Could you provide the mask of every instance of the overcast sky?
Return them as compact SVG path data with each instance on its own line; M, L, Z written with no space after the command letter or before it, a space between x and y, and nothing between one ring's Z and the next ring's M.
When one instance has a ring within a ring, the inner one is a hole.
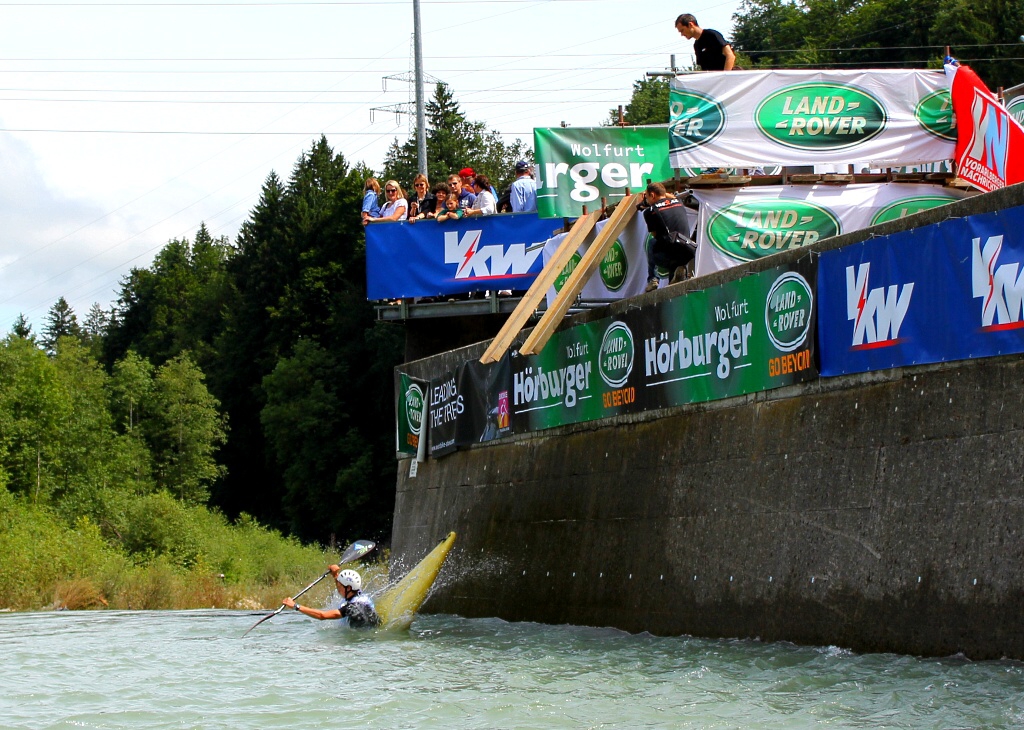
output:
M412 99L412 85L390 77L412 77L413 0L276 1L6 2L0 0L0 281L0 332L7 332L20 311L39 332L47 311L60 295L67 298L82 321L94 301L108 309L130 267L146 266L170 238L193 237L200 223L233 240L271 169L287 180L298 155L322 133L349 160L379 169L390 141L408 137L408 117L371 109L407 103ZM424 72L449 84L470 118L531 145L534 126L599 126L611 108L628 102L632 83L648 71L665 69L674 53L680 66L692 63L692 44L678 36L672 21L681 12L694 12L701 24L729 34L739 0L685 7L615 0L422 0Z

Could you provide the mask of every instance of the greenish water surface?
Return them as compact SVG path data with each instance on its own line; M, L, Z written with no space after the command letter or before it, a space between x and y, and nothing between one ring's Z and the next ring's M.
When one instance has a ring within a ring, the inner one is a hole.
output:
M407 634L383 635L353 631L285 612L240 638L257 617L245 611L214 611L21 613L0 615L0 728L383 728L1014 728L1024 726L1024 664L1013 662L971 662L961 657L926 659L887 654L858 655L835 647L798 647L784 643L651 637L605 629L508 623L494 619L465 619L453 616L420 616Z

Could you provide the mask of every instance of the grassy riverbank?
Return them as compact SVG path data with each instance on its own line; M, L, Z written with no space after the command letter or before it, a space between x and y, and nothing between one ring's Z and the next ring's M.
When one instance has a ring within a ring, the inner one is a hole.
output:
M300 544L244 517L232 525L223 516L204 507L184 505L163 492L132 499L119 506L117 523L99 524L81 515L70 523L52 508L37 506L0 488L0 609L26 610L53 609L119 609L256 608L277 606L283 596L293 594L322 574L339 556L338 552ZM310 593L310 602L322 601L332 587L327 580ZM367 578L377 570L370 565Z

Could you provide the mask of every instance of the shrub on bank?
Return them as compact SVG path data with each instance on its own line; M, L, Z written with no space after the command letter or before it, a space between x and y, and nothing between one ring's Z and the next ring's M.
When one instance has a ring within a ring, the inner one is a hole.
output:
M78 517L71 525L53 509L37 506L0 488L0 609L72 608L166 609L171 608L255 608L274 604L324 572L327 564L339 557L314 546L306 546L259 525L246 515L233 525L222 515L202 507L185 504L162 492L127 500L122 515L102 530L91 517Z

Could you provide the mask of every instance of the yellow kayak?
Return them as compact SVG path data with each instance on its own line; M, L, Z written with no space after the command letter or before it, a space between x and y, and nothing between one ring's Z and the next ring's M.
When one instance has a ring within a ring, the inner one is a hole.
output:
M455 540L456 532L451 532L422 560L406 575L398 582L384 590L381 595L374 598L375 608L380 620L380 629L388 631L408 629L417 611L425 600Z

